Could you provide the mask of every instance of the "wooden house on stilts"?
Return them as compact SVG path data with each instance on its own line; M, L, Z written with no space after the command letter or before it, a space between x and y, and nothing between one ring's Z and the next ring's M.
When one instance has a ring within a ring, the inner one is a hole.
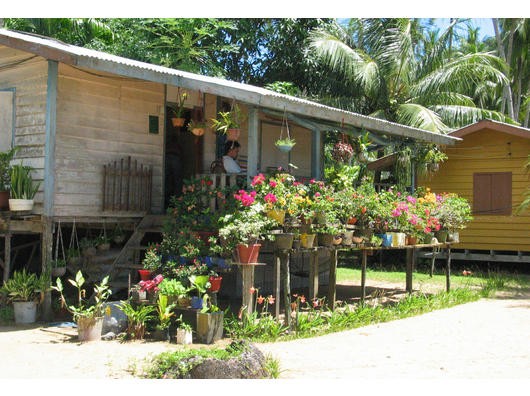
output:
M101 263L91 276L95 277L119 269L132 272L139 265L138 254L144 234L160 227L170 195L179 189L183 179L208 172L211 162L221 154L224 137L210 131L201 136L194 136L185 129L171 125L169 114L182 91L188 93L185 104L187 120L199 117L208 120L216 117L217 113L237 103L243 111L244 120L240 154L246 158L246 171L249 178L271 167L296 165L295 176L320 178L322 174L322 135L328 131L347 131L359 135L361 129L369 130L372 141L382 144L390 140L409 139L445 145L453 144L460 139L404 126L322 105L317 103L277 93L261 88L144 63L68 44L45 37L0 29L0 151L18 145L17 159L34 168L33 177L41 182L32 213L23 216L5 211L2 217L5 246L2 264L4 281L16 267L28 262L18 263L12 252L18 248L18 240L30 239L41 246L35 254L44 270L57 254L57 231L62 230L63 244L67 250L71 241L103 232L109 234L118 227L126 231L127 239L110 261ZM277 151L274 145L284 117L289 120L292 135L298 143L288 155Z

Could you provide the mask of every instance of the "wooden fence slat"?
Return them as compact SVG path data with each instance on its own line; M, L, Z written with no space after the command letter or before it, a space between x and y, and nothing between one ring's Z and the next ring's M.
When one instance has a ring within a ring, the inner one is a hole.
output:
M122 157L119 164L115 161L103 166L102 207L103 211L149 211L151 206L152 192L152 166L146 166L138 163L137 159L132 160L130 156L125 161Z

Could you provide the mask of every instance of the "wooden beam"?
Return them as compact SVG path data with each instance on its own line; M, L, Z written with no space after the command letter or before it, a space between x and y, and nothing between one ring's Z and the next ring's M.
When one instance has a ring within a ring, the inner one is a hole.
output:
M57 101L58 67L57 61L48 61L48 68L47 90L46 105L45 153L44 170L44 192L43 213L45 216L52 217L54 213L55 181L55 147L56 125Z
M258 111L256 107L249 107L248 130L248 145L247 150L248 154L247 171L247 175L249 182L249 186L251 180L258 172L259 144L259 120Z

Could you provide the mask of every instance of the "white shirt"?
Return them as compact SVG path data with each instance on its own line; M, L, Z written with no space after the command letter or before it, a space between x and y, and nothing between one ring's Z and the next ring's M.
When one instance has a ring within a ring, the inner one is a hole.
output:
M235 160L231 157L227 155L226 155L224 156L223 157L223 163L226 173L241 173L242 170Z

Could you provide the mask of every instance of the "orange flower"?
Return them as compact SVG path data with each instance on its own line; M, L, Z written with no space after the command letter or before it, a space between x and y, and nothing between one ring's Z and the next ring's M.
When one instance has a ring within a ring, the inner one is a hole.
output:
M273 304L275 303L275 298L271 295L269 296L268 297L268 303L272 305Z
M257 299L257 303L260 305L263 304L263 303L265 299L264 297L260 295Z
M256 290L253 286L249 289L250 294L254 294Z

